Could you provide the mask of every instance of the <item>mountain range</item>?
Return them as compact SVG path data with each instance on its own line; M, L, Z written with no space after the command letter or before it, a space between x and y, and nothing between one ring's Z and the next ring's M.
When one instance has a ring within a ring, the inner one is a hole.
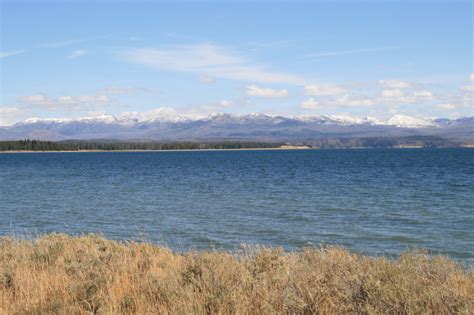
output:
M438 118L418 118L402 115L396 115L388 119L382 120L370 117L360 118L349 116L324 116L320 115L288 117L280 116L274 116L258 113L243 115L237 115L222 113L213 113L206 117L194 119L183 117L160 117L148 120L141 120L128 116L118 116L106 115L73 119L48 119L32 118L10 126L0 127L0 140L10 140L29 139L57 141L74 139L79 140L91 140L96 139L117 140L164 141L230 140L297 141L326 138L406 137L411 136L436 136L452 140L472 142L474 138L474 117L465 117L456 119Z

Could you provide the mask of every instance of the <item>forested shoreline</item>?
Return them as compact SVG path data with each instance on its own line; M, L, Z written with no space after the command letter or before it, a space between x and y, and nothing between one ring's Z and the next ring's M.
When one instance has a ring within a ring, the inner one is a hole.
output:
M284 143L248 142L227 141L219 142L172 142L168 143L162 142L132 142L92 141L63 141L59 142L30 140L22 140L18 141L0 141L0 151L80 151L87 150L110 151L145 150L195 150L218 149L232 149L255 148L278 148Z
M158 151L163 150L204 150L221 149L260 149L304 147L319 149L339 149L362 148L406 148L415 147L419 148L440 147L454 147L473 146L468 142L455 141L435 136L410 136L408 137L378 137L356 138L323 138L309 139L297 141L258 141L244 140L188 141L177 142L137 141L93 140L79 140L45 141L27 139L11 141L0 141L0 152L15 151L113 151L154 150Z

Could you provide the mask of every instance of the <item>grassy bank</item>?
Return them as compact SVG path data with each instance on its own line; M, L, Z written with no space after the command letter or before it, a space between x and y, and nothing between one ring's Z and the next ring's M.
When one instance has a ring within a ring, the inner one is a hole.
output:
M429 256L420 252L407 252L397 259L373 258L354 254L340 248L308 249L302 252L284 252L280 249L258 248L243 248L239 253L213 252L192 252L177 254L166 248L144 243L121 243L94 236L71 237L64 235L52 234L33 241L22 241L12 238L2 238L0 242L0 314L40 314L47 313L70 314L162 313L169 314L235 313L239 314L310 313L330 314L335 313L468 313L473 311L474 285L474 273L463 269L447 258Z

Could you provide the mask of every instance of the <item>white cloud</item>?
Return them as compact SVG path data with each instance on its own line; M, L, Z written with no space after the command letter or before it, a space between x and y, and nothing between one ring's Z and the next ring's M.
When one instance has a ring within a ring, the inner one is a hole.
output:
M319 102L313 98L311 98L307 100L303 102L302 101L301 107L304 109L315 109L321 107L321 106L320 102Z
M16 107L0 107L0 116L6 115L19 113L22 110Z
M344 96L337 98L335 102L333 102L333 106L338 107L367 107L375 105L376 101L376 99L365 97L350 95L344 95Z
M246 105L247 100L244 97L239 99L231 100L226 100L226 99L210 103L193 105L178 107L163 106L142 112L125 112L120 115L122 117L127 117L137 119L143 121L163 117L177 117L198 118L202 118L212 113L221 112L226 110L239 108Z
M471 102L471 105L473 105L472 102L474 102L474 73L472 73L471 75L470 73L469 79L470 83L467 84L469 85L461 86L460 90L462 95L461 97L465 99L466 100Z
M295 75L273 71L264 66L257 64L222 47L210 44L199 44L195 45L168 46L156 49L150 48L146 49L130 49L118 52L118 56L128 62L148 66L156 69L163 70L196 73L205 73L214 77L235 80L259 82L272 83L285 83L299 85L304 84L304 79Z
M362 112L364 108L373 107L369 112L384 115L393 109L398 112L431 110L446 111L443 115L459 115L453 109L459 110L460 115L471 115L474 104L473 95L473 85L464 86L450 93L443 90L429 90L418 87L422 85L399 80L381 80L366 84L341 85L335 84L314 84L306 85L304 89L308 98L300 103L300 109L309 110L322 109L328 112L343 108L350 112ZM50 116L53 112L62 112L74 114L83 113L96 116L104 113L114 105L114 110L123 106L119 103L113 103L122 95L129 95L137 93L150 93L149 89L134 87L108 87L98 91L92 95L68 95L49 97L43 94L35 94L19 98L19 103L8 111L9 118L0 117L1 121L13 121L13 116L27 111L34 112L39 109L49 111ZM179 105L175 107L161 107L140 113L130 111L124 114L150 119L165 116L181 116L199 118L214 112L242 112L243 108L255 101L253 96L274 98L288 96L288 90L271 88L257 84L248 84L246 88L246 94L242 97L234 100L224 99L219 101L202 104ZM214 61L221 64L228 64L230 60L223 59ZM3 117L7 115L7 110L2 110ZM204 73L209 73L196 70L197 75ZM252 107L252 112L259 109ZM39 115L46 116L43 111Z
M35 107L43 109L50 111L80 111L92 108L102 107L108 104L109 98L105 95L93 95L71 96L67 95L63 96L59 96L55 98L48 97L39 93L38 95L23 96L19 98L20 102L26 105Z
M413 92L413 96L418 99L423 99L428 100L433 99L433 93L431 91L425 90L421 90L419 91L415 91Z
M163 34L167 37L175 39L189 39L190 37L184 34L179 33L175 32L166 32L168 33Z
M445 110L450 110L457 109L457 106L453 104L447 103L442 103L444 104L439 104L436 106L438 109Z
M328 52L316 53L307 54L306 57L309 58L319 58L324 57L341 56L354 54L367 53L374 52L387 51L392 50L397 48L395 47L382 47L378 48L370 48L354 49L350 50L332 51Z
M36 104L39 103L46 101L46 97L43 95L32 95L28 96L23 96L18 99L22 102L23 102Z
M144 113L147 118L150 119L166 116L178 116L179 114L177 110L173 108L169 107L160 107L148 111Z
M0 59L3 58L15 55L20 54L25 52L25 50L18 50L14 51L0 51Z
M131 111L133 112L125 112L119 115L125 117L134 118L140 120L147 120L162 117L176 117L199 118L203 118L210 114L218 112L225 112L231 110L238 110L248 104L248 99L245 97L234 99L224 99L213 102L201 104L192 104L185 106L169 107L171 106L162 106L141 112Z
M161 117L175 117L179 116L179 112L174 108L170 107L159 107L147 111L141 112L125 112L119 115L121 117L125 117L138 120L141 121L153 119Z
M248 99L245 97L232 100L225 99L215 102L208 103L204 104L192 105L182 108L181 109L181 113L190 117L202 117L211 113L216 112L220 112L224 110L235 109L239 109L244 106L248 105Z
M246 94L249 96L255 96L269 98L280 98L288 96L288 91L285 89L279 89L265 88L259 87L255 85L248 85L246 89Z
M84 49L80 49L72 51L70 55L68 57L69 59L73 59L81 57L89 53L88 52L88 51Z
M388 89L386 90L382 90L381 93L382 97L387 98L398 98L403 97L404 94L403 93L400 89Z
M31 112L27 109L16 107L0 107L0 125L2 126L11 125L21 120L29 118L31 116Z
M463 91L470 92L474 92L474 85L469 85L461 87L462 92Z
M107 115L107 112L104 110L91 110L93 111L88 111L87 113L87 117L97 117Z
M308 95L315 96L328 96L339 95L345 93L346 91L347 90L342 87L337 85L321 84L313 84L309 85L306 85L304 89L305 89L305 93Z
M305 89L306 94L318 96L318 98L312 98L302 103L301 107L305 109L320 108L360 108L376 106L381 110L407 104L412 104L418 106L422 106L428 104L436 99L433 93L428 90L413 90L409 82L394 80L387 81L382 80L378 81L379 87L370 89L364 88L355 88L351 89L343 88L337 85L327 85L323 84L311 86L307 86ZM380 85L387 88L380 88Z
M379 80L379 84L383 87L389 89L404 89L409 88L412 86L410 82L405 81L401 80Z
M433 100L440 104L434 106L439 110L460 110L464 115L468 116L472 116L474 105L474 84L470 84L472 85L462 86L457 92L446 93L440 94L433 98ZM453 113L452 111L452 115L460 115L460 112Z
M52 48L58 48L67 46L78 43L84 42L84 40L64 40L66 41L61 41L48 43L42 46Z
M311 98L303 102L300 106L304 109L329 108L347 108L351 107L353 108L368 107L372 106L376 104L376 99L363 96L347 94L337 97L325 98L322 100L316 100L315 98Z
M202 83L208 84L212 84L216 82L216 78L213 76L204 74L199 76L199 81Z
M94 95L65 95L54 97L50 97L43 94L28 95L19 97L18 101L22 104L30 107L39 108L49 111L79 111L102 112L104 107L108 106L115 99L114 96L123 95L129 95L141 93L158 93L158 91L154 91L146 88L134 87L108 87L98 90Z
M109 87L98 90L97 94L100 95L128 95L142 93L156 93L159 91L153 91L149 89L145 88L137 87Z

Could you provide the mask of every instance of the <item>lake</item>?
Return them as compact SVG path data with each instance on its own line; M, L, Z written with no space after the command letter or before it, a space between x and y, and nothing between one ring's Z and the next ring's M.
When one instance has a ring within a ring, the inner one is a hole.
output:
M237 249L240 243L269 245L298 250L306 246L342 245L351 250L372 255L397 254L407 248L422 248L466 262L474 261L474 149L454 149L271 150L239 151L41 153L0 154L0 235L27 235L56 231L73 234L100 233L109 238L125 240L144 239L165 244L178 251L190 249Z

